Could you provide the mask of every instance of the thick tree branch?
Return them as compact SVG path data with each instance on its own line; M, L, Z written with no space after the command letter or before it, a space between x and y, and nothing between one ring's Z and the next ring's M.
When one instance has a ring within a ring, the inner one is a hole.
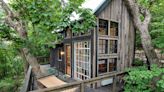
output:
M141 22L140 17L137 16L141 16L140 15L139 11L140 13L139 7L137 3L137 1L133 0L124 0L124 1L126 5L127 7L128 5L128 10L130 11L132 12L130 12L133 18L134 18L133 21L136 28L138 28L142 25Z
M146 25L150 23L151 17L150 11L142 6L139 6L139 13L143 15L144 19L145 20L141 23L145 25Z
M145 18L143 22L145 25L149 25L149 24L151 20L151 15L149 10L147 9L145 9L145 11L144 18Z
M16 30L22 39L26 39L27 37L27 31L26 33L25 28L22 21L20 20L19 19L17 15L16 17L16 15L8 6L3 0L0 0L1 6L4 11L5 11L6 15L5 22L11 27Z
M0 0L0 4L2 8L3 8L7 15L12 16L14 16L14 14L7 5L3 0Z

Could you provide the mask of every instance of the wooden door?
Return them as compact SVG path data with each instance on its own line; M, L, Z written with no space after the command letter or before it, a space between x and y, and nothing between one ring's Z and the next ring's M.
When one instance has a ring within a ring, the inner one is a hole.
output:
M66 73L69 75L71 75L71 49L70 45L66 45Z

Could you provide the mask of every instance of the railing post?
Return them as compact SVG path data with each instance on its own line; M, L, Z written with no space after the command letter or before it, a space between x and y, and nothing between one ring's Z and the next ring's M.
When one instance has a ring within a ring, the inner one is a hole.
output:
M113 85L112 92L116 92L116 75L114 75L113 80Z
M80 85L80 92L84 92L84 83L83 81Z

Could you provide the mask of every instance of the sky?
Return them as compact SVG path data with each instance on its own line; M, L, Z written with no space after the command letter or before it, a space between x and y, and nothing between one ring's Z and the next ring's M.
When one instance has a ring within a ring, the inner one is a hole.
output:
M105 0L86 0L82 5L83 8L88 8L92 10L93 12L94 13L102 4ZM74 11L72 15L70 18L72 21L77 20L79 19L79 15L77 15Z
M86 0L82 5L82 7L87 8L93 9L92 10L94 13L97 9L98 8L99 8L105 0Z

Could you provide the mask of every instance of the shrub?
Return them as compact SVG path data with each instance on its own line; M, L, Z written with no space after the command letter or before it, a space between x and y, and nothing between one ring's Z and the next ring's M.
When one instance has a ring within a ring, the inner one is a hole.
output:
M136 58L133 63L133 66L143 66L144 62L143 64L143 61L137 58Z
M133 68L126 70L128 71L128 75L124 77L125 82L125 86L124 88L125 92L164 92L164 68L160 68L155 65L153 65L151 69L153 70L149 71L151 70L147 70L147 68L145 66Z

